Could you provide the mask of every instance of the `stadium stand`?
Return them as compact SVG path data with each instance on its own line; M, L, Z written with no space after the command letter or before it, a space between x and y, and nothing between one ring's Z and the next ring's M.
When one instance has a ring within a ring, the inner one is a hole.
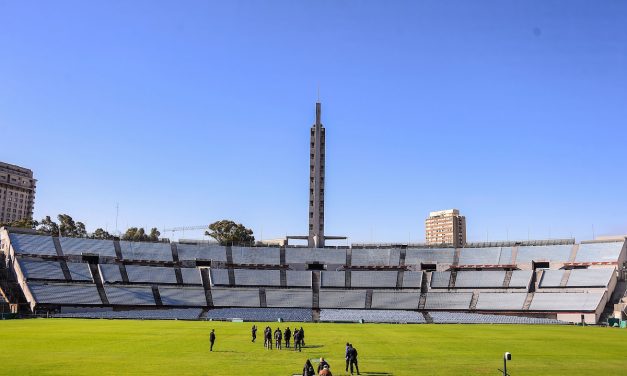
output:
M267 289L265 290L267 305L268 307L283 308L312 308L312 290L308 289Z
M226 269L219 269L211 268L210 270L210 274L211 284L219 286L220 285L229 285L229 279L228 270Z
M163 305L168 306L205 306L206 302L205 293L203 288L193 287L169 287L159 286L159 292Z
M576 257L575 262L616 262L619 260L621 252L624 246L624 242L608 242L606 243L583 243L579 245L579 249Z
M454 260L455 249L451 248L435 249L436 248L430 249L407 249L406 254L405 265L419 265L423 263L428 264L438 263L441 264L452 264Z
M515 311L522 310L527 294L528 293L499 293L481 292L479 295L476 307L477 310L490 311Z
M248 321L265 322L271 322L280 319L284 321L299 322L309 322L313 321L311 309L306 309L266 308L262 309L258 308L222 308L209 310L206 314L206 319L217 320L227 320L240 319Z
M516 262L518 264L530 263L534 261L544 261L560 263L568 262L571 251L573 247L572 245L552 245L550 246L527 246L519 247Z
M431 312L430 314L435 324L452 324L456 323L465 324L554 324L564 324L564 322L555 319L535 318L514 316L496 315L469 313L453 312Z
M177 244L178 256L179 260L187 260L191 261L200 260L213 260L223 262L227 262L226 255L226 248L222 246L216 245L199 245L181 244Z
M265 270L243 269L234 269L235 279L235 284L238 286L280 286L280 270Z
M11 245L15 253L22 254L53 256L57 255L55 247L53 242L52 237L48 236L14 233L9 234Z
M320 289L320 308L344 308L363 309L365 308L366 292L365 290L328 290Z
M20 268L24 276L28 280L36 279L51 280L56 280L65 281L65 276L58 261L38 261L23 259L18 260Z
M153 283L157 284L161 283L168 284L173 284L177 283L175 273L173 268L169 267L144 266L138 265L126 265L126 270L129 278L129 282L138 283Z
M259 264L276 265L280 264L280 248L260 247L253 248L247 247L232 247L233 263L238 264Z
M67 263L68 268L71 275L71 279L74 281L86 281L93 282L93 280L88 264L84 263Z
M615 273L615 269L575 269L571 271L566 287L607 287L611 279Z
M126 260L141 260L160 261L169 262L173 261L171 247L169 243L156 243L140 242L120 241L120 246L123 257Z
M199 269L195 268L181 268L181 272L184 285L185 284L199 285L202 284L200 273Z
M407 311L372 310L355 310L323 309L320 313L320 321L325 322L358 322L362 319L364 322L383 323L410 323L421 324L426 323L423 315L419 312Z
M570 311L574 312L581 311L594 311L598 308L605 293L599 292L583 293L575 292L553 293L550 292L546 293L536 293L529 309L539 311Z
M377 291L374 291L372 297L372 309L384 309L391 310L395 309L414 310L418 309L420 294L419 292L401 291L390 291L381 290Z
M502 288L506 272L504 271L486 270L488 271L458 271L454 288Z
M488 265L507 264L511 264L512 250L510 247L505 248L497 247L491 247L487 248L464 248L460 250L459 264L466 265Z
M351 264L354 266L398 266L400 258L400 249L393 248L391 249L352 249L352 259Z
M67 255L96 254L103 256L116 257L114 245L113 241L109 240L84 239L82 238L71 238L61 237L59 240L64 254Z
M404 271L403 276L403 288L416 289L420 289L421 287L423 272Z
M431 292L427 294L425 309L430 310L469 310L470 305L473 294L471 293L447 293Z
M321 274L321 287L345 287L345 271L323 271Z
M513 270L511 278L508 287L511 288L528 288L529 284L530 284L533 271L529 270Z
M101 319L118 319L165 320L198 320L203 311L204 310L197 308L187 308L183 309L171 309L149 310L110 311L90 312L84 312L62 313L54 314L53 317L62 318L78 318Z
M37 303L50 304L87 305L101 305L102 303L95 285L91 284L49 284L29 283L28 287L34 298Z
M287 285L289 287L312 287L312 275L310 271L294 271L289 270L286 271Z
M351 271L351 287L356 288L395 288L396 286L398 271Z
M448 288L451 275L451 272L445 271L447 272L432 272L431 275L431 288Z
M317 262L322 264L337 265L342 265L346 263L346 251L342 249L330 249L308 248L286 248L285 253L286 263L298 265L299 264L304 264Z
M217 307L260 307L259 290L257 289L233 288L217 288L212 290L213 305Z
M129 286L109 285L105 287L106 295L110 303L116 305L130 306L137 305L143 306L144 305L156 305L151 287L141 286Z
M120 272L120 267L116 264L100 264L99 266L100 274L104 283L114 283L123 282L122 276Z

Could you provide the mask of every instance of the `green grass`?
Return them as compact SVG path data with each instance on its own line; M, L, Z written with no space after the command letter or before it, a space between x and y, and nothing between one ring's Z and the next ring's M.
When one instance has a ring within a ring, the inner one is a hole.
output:
M306 359L324 356L330 363L335 376L344 375L344 345L347 340L353 343L359 351L360 367L363 375L499 375L497 368L502 367L502 355L506 350L514 354L508 368L511 375L617 375L627 373L627 330L592 327L558 326L462 325L304 324L307 347L300 354L290 350L265 350L259 337L254 345L250 340L250 323L53 319L0 321L0 374L7 375L288 375L300 372ZM212 354L208 350L208 334L211 328L216 328L217 340ZM288 324L270 323L273 329L279 325L283 328ZM260 333L267 324L259 323Z

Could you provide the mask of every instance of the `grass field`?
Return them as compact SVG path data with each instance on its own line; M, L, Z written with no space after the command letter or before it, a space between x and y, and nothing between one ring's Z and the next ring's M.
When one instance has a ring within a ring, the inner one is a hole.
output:
M335 376L344 375L344 343L351 341L359 351L360 369L363 375L499 375L497 369L502 367L502 353L508 351L514 355L508 369L511 375L627 375L627 330L591 327L555 326L471 325L304 324L307 346L300 354L290 350L265 350L260 335L254 345L250 339L250 323L52 319L0 321L0 374L9 375L288 375L300 372L306 359L324 356L330 363ZM212 354L208 350L208 333L211 328L216 328L217 340ZM260 333L267 324L259 323ZM292 324L280 323L281 329L288 325L293 328ZM270 323L274 330L279 323Z

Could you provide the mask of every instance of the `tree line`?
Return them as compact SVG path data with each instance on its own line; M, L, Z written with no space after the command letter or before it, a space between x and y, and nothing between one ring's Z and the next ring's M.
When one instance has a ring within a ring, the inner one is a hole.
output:
M84 223L80 221L75 221L69 214L59 214L56 221L49 216L45 217L39 221L27 218L22 220L4 223L0 223L0 227L4 226L11 227L33 229L40 233L56 237L66 237L111 240L118 238L116 235L110 233L102 228L98 228L91 234L86 231L86 227ZM250 246L254 245L255 240L252 230L239 223L225 219L209 224L205 235L212 237L222 245L233 245ZM156 227L151 228L147 233L144 228L130 227L119 237L121 240L138 241L150 241L155 242L165 240L160 238L161 234Z

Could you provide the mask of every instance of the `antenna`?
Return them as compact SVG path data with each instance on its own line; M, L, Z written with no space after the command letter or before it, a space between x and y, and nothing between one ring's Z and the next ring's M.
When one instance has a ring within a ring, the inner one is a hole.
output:
M317 93L317 102L320 102L320 85L318 82Z

